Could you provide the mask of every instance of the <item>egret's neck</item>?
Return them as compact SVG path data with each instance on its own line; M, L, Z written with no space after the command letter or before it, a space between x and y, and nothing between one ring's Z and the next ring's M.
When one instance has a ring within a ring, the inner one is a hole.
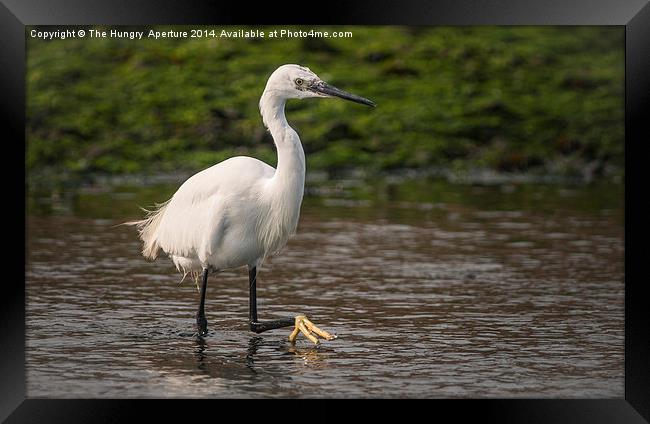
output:
M304 188L305 166L305 158L303 149L298 135L289 125L285 116L285 110L286 98L265 90L260 101L260 111L264 122L271 134L277 149L278 159L276 171L275 180L282 181L290 180L295 186L300 185L300 198L302 198L302 192Z
M264 255L273 254L283 247L288 239L296 230L304 191L305 175L305 156L300 140L296 132L288 125L284 111L286 101L284 97L273 92L265 90L260 101L260 110L265 124L268 128L272 136L277 149L278 160L275 173L268 183L262 193L262 201L267 207L261 209L261 216L258 221L260 238L261 243L264 248Z

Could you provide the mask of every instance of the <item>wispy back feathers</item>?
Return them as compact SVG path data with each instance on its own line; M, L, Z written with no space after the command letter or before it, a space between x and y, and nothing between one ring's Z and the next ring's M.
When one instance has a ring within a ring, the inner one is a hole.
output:
M143 243L142 253L145 258L153 260L157 258L161 246L159 244L156 236L156 232L162 220L166 208L171 199L161 204L156 204L154 210L149 210L142 208L141 209L147 213L146 219L127 222L122 225L128 225L135 226Z

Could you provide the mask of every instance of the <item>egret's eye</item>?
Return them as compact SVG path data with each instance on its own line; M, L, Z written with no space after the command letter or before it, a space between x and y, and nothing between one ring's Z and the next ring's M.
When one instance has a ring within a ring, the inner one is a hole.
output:
M299 78L298 77L295 81L296 85L301 86L302 86L304 82L303 79Z

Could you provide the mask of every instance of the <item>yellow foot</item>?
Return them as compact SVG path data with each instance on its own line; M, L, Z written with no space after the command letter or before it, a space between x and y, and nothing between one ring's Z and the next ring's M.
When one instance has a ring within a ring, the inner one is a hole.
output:
M318 336L327 340L332 340L338 337L320 329L309 320L303 315L299 315L295 317L295 327L292 333L290 334L289 339L290 342L294 343L299 333L301 332L310 340L314 343L318 345L320 343L317 336Z

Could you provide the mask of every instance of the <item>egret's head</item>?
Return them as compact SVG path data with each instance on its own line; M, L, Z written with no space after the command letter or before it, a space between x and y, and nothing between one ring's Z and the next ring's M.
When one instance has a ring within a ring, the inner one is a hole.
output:
M371 106L376 106L374 102L359 96L343 91L324 82L314 73L308 68L293 64L289 64L281 66L272 73L266 85L265 92L270 93L287 98L295 98L300 99L314 97L337 97L359 103Z

